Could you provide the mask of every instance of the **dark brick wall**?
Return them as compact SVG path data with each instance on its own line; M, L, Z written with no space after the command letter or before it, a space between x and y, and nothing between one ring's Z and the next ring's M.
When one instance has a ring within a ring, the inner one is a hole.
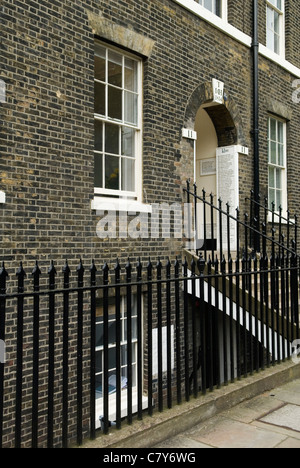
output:
M22 2L1 0L1 65L0 76L7 84L7 102L0 105L0 190L5 190L7 202L0 206L2 221L0 228L1 244L1 256L13 277L18 262L22 260L27 271L32 271L35 259L39 260L45 278L50 259L54 259L60 272L67 257L74 272L81 256L86 267L94 257L98 266L107 260L112 264L118 255L123 267L128 256L135 261L138 255L145 264L150 254L155 260L159 255L163 261L169 256L181 255L181 241L170 239L137 239L102 241L96 237L96 227L99 217L90 209L94 180L93 166L94 124L93 118L94 82L93 63L94 33L88 19L88 10L120 26L130 29L155 41L152 55L144 60L143 151L143 192L146 203L182 202L182 184L186 178L192 177L192 161L181 156L183 147L190 151L189 144L181 140L181 129L186 122L187 110L196 89L215 77L223 81L242 136L241 143L249 147L249 156L240 158L240 198L242 210L244 197L249 195L253 180L252 109L252 64L251 51L170 0L129 0L122 2L117 0L33 1ZM264 58L260 58L260 123L261 167L260 171L262 194L267 194L267 113L274 111L273 100L285 106L290 117L288 125L288 185L290 208L299 210L298 182L299 166L299 137L298 133L300 106L292 102L292 82L295 78L286 71ZM287 59L300 66L298 45L299 25L295 1L286 1L286 25ZM251 1L228 0L229 22L250 36L252 31ZM265 4L260 1L260 41L265 44Z

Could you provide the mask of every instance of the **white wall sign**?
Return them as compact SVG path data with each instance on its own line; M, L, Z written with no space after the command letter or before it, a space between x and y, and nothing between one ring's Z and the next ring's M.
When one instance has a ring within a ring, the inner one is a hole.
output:
M223 104L224 96L224 83L216 79L212 79L213 95L213 102L221 104Z
M200 164L201 170L200 168L201 176L215 175L216 173L216 158L212 158L208 159L200 160Z
M235 145L233 146L217 148L217 197L222 199L223 205L223 210L227 211L226 203L229 203L230 207L230 214L235 217L236 215L236 210L239 206L239 154L248 154L248 149L239 145ZM232 251L236 250L236 222L230 222L230 237L231 249ZM224 223L223 228L223 249L227 251L227 223Z
M185 138L193 140L197 140L197 132L194 131L194 130L183 128L182 131L182 137Z

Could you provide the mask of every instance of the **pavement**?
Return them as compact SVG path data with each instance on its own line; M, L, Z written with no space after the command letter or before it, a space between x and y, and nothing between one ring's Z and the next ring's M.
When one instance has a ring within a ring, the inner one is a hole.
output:
M205 421L182 433L159 444L155 448L197 449L202 448L300 448L300 378L246 401Z

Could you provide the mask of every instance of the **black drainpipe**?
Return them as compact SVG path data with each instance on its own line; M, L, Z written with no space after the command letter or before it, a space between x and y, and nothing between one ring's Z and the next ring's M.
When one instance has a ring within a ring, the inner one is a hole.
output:
M254 150L254 199L257 203L259 200L260 183L259 178L259 85L258 72L259 52L258 29L258 0L253 0L253 40L252 44L253 58L253 128ZM259 207L255 203L255 215L257 226L259 228ZM255 250L259 252L259 245L255 240Z

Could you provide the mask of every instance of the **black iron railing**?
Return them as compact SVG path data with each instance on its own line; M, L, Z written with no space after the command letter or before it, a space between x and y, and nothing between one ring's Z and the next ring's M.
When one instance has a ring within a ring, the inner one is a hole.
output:
M94 261L88 271L81 262L72 273L67 263L59 270L51 261L47 282L41 285L45 275L37 262L32 272L32 282L21 264L18 270L16 292L10 284L13 276L3 264L0 273L0 339L6 342L7 362L0 365L0 446L65 447L73 441L80 445L85 438L95 438L97 431L107 433L113 424L119 429L125 424L132 424L134 417L142 419L145 413L152 415L224 385L291 357L291 342L299 338L298 259L295 254L269 261L268 257L259 259L243 254L240 260L208 258L190 256L183 261L163 261L122 265L117 261L112 269L106 262L101 271L97 271Z
M216 253L222 259L224 253L228 258L241 258L244 251L248 258L248 253L252 250L252 256L259 253L262 257L271 256L297 255L298 219L296 215L292 218L288 211L288 218L283 218L281 210L277 214L274 209L270 211L266 206L264 207L254 200L253 196L245 200L251 200L250 209L250 215L246 211L242 217L240 209L231 206L220 199L216 202L216 197L211 193L208 197L205 189L199 195L196 183L191 187L190 181L187 181L187 187L184 191L186 195L186 201L189 208L188 230L189 246L198 253L203 252L206 262L209 254L213 259ZM264 209L264 221L260 224L259 219L254 217L256 205ZM268 223L268 214L272 215L272 221ZM279 219L276 224L276 215Z
M274 224L267 227L267 222L253 224L246 213L242 220L239 209L234 210L220 200L216 207L213 195L198 195L196 184L191 191L189 182L186 189L189 216L186 240L187 248L182 259L160 259L154 261L121 264L118 260L113 266L106 263L98 271L93 260L88 270L80 259L77 269L66 262L58 267L53 261L46 267L38 262L26 272L21 263L16 272L2 264L0 271L0 335L1 351L5 343L6 361L0 360L0 447L66 447L73 443L81 445L85 438L95 438L98 432L106 434L115 426L120 429L147 414L151 416L233 381L290 358L294 340L299 340L299 257L297 253L297 222L286 230L286 242L283 231L277 238ZM254 250L253 238L260 247Z

